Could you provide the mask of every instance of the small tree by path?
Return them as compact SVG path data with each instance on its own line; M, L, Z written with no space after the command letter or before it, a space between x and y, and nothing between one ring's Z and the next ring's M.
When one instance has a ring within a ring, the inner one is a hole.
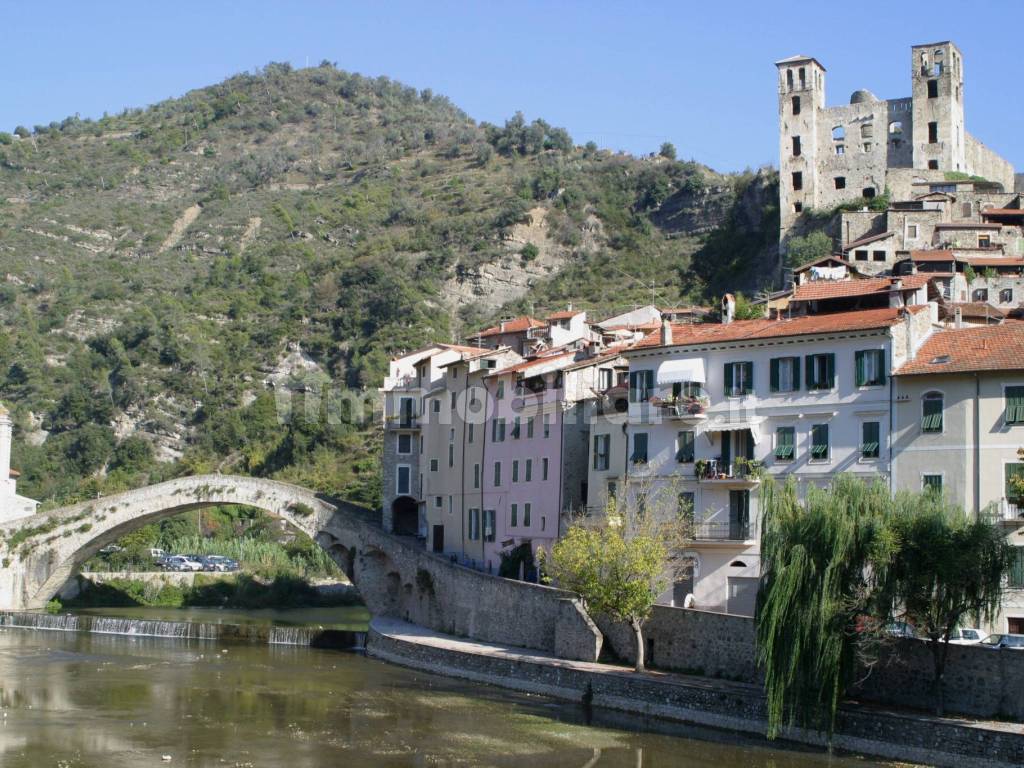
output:
M921 494L899 494L894 501L894 513L890 525L898 542L899 552L888 569L880 593L879 605L890 614L886 618L906 620L927 639L933 662L933 687L936 715L944 715L944 676L948 659L950 634L970 615L990 623L997 616L1002 598L1004 574L1009 570L1013 549L998 525L985 518L969 519L962 509L946 502L940 493L929 492Z

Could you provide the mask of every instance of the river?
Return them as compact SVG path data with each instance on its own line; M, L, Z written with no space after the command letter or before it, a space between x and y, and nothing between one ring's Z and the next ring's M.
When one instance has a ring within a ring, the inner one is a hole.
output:
M348 652L296 646L248 644L3 628L0 634L0 763L5 768L131 768L162 765L202 768L288 768L490 766L497 768L698 766L792 768L871 766L867 761L775 748L743 737L596 711L589 722L580 706L406 670ZM351 613L319 617L353 629L356 621ZM250 616L240 618L288 623L297 616Z

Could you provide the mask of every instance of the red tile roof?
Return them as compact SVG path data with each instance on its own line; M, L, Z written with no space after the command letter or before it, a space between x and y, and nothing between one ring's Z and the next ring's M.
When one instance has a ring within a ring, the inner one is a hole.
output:
M521 316L500 323L487 329L470 334L468 338L486 337L505 334L524 332L531 329L546 327L546 323L538 319L527 316Z
M865 236L857 240L851 242L844 246L842 250L847 251L857 247L881 240L892 236L896 233L891 231L884 232Z
M487 375L487 378L497 377L519 372L536 367L558 363L547 370L552 370L569 364L573 362L575 357L576 351L571 351L564 353L542 357L535 357L516 364L499 369Z
M578 315L582 314L585 310L562 310L547 315L547 320L557 320L570 319Z
M793 301L803 301L851 297L889 292L896 280L902 280L902 290L915 290L925 286L931 277L925 274L904 276L901 278L885 277L855 280L816 280L797 286L792 297Z
M1003 324L937 331L921 347L914 360L904 365L897 371L896 375L917 375L1024 369L1024 322L1010 322Z
M726 324L717 323L693 324L672 324L673 340L672 346L689 346L703 344L817 334L840 333L858 330L871 330L891 327L902 321L902 308L880 308L834 313L801 316L792 318L741 320ZM661 347L661 330L648 335L631 349ZM918 305L906 308L913 314L925 310L927 305Z
M952 250L910 250L910 260L917 262L950 262L954 261L954 256Z
M1019 267L1024 266L1024 259L1020 258L1002 257L963 256L957 260L968 263L973 266L992 267L1008 266L1015 267Z
M952 318L955 317L955 310L959 308L963 317L985 317L1001 319L1004 318L1006 313L1002 310L986 302L979 301L977 302L966 302L952 303L940 306L940 310L944 317Z
M982 216L994 215L999 216L1003 216L1024 217L1024 209L993 208L981 211Z

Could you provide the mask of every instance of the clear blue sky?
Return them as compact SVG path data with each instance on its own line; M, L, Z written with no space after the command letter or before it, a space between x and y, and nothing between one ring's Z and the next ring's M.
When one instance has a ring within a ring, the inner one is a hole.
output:
M95 117L130 106L144 106L276 60L301 66L328 58L344 70L389 77L446 95L477 120L500 122L517 110L567 128L578 144L592 139L602 146L639 153L655 150L663 140L674 142L682 158L693 158L724 171L777 162L775 60L797 53L815 55L828 69L828 104L845 103L853 90L864 86L883 98L909 95L909 45L953 38L964 52L967 129L1024 170L1024 100L1021 89L1021 45L1024 34L1024 3L1019 0L960 2L826 4L817 2L553 2L460 2L315 2L308 0L229 2L52 1L45 3L0 1L0 130L58 120L72 114Z

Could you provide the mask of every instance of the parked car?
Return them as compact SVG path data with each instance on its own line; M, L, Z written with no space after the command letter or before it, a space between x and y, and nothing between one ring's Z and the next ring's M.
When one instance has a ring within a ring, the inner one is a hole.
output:
M965 628L954 629L950 635L949 640L950 644L966 645L979 643L987 637L987 633L977 628Z
M897 621L886 625L884 629L885 633L891 637L908 638L913 638L917 637L915 628L911 624L901 621Z
M157 548L150 548L149 552L151 557L155 560L160 560L166 557L167 553L163 549Z
M123 548L115 544L109 544L100 549L99 552L101 554L111 554L123 551Z
M184 555L173 555L163 559L163 566L166 570L186 572L195 572L203 570L202 563Z
M1005 648L1009 649L1024 650L1024 634L992 634L979 642L980 647L995 649L1000 649Z
M239 563L229 557L218 555L211 555L204 558L204 562L205 570L220 572L233 572L239 570Z

